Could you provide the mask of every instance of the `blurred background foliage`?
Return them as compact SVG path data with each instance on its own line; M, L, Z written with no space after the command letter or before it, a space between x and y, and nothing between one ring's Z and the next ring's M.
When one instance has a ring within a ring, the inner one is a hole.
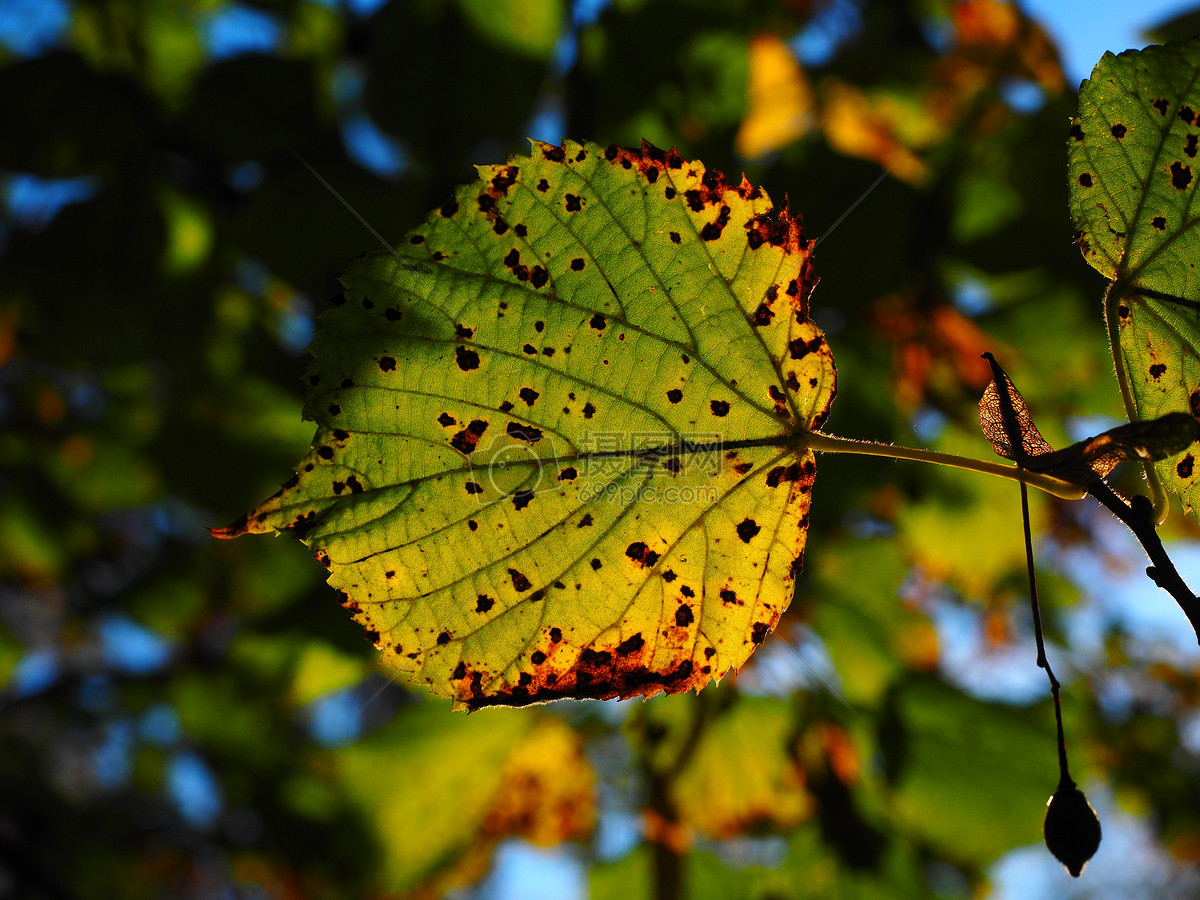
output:
M869 459L822 458L805 573L785 622L741 675L701 694L621 704L588 702L463 716L388 677L300 544L288 539L215 542L206 535L273 491L310 444L299 382L316 308L336 294L339 269L373 240L296 157L299 153L382 234L396 241L482 164L564 136L635 146L642 137L786 195L820 242L814 314L833 344L841 382L830 431L988 457L974 408L988 377L982 350L1000 358L1055 444L1101 431L1120 413L1100 316L1101 281L1080 259L1067 228L1064 139L1076 99L1052 39L1017 6L994 0L245 0L5 0L0 28L0 898L347 897L759 898L1196 896L1200 838L1200 662L1185 618L1145 580L1134 541L1088 503L1035 502L1043 608L1065 700L1073 769L1105 819L1105 845L1076 884L1038 846L1044 804L1057 779L1051 710L1032 649L1016 489L979 476ZM1185 578L1200 584L1195 526L1176 517L1168 532ZM1163 24L1158 38L1190 33L1196 16ZM882 172L880 185L831 230Z

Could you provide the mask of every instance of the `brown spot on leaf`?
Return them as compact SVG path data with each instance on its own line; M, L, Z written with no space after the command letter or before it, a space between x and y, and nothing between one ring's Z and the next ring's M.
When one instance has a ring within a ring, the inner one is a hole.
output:
M694 615L691 606L686 604L681 604L677 609L674 616L675 622L678 627L686 627L694 621Z
M565 159L565 152L563 148L559 146L543 145L542 151L545 158L553 162L562 163Z
M531 583L524 574L514 569L508 568L508 574L510 575L514 589L520 592L528 591L531 587Z
M763 643L770 629L769 625L762 622L758 622L753 625L751 632L751 640L753 644L758 645Z
M565 209L568 212L576 212L582 210L583 199L577 195L568 193L564 195Z
M506 428L506 433L511 437L531 443L535 443L542 439L543 435L541 430L531 425L514 422L509 422Z
M1182 479L1187 479L1192 476L1194 468L1194 458L1193 454L1189 453L1177 464L1176 469L1177 476Z
M644 640L640 632L619 643L616 653L623 656L631 654L641 649L644 645Z
M737 595L732 589L724 588L719 593L720 598L724 603L732 605L740 605Z
M713 415L719 417L723 417L728 414L730 407L729 402L722 400L714 400L710 402L710 408Z
M699 234L700 238L705 241L711 241L719 239L730 218L730 208L726 205L722 205L717 219L713 222L706 224L701 230Z
M453 672L451 676L453 680L461 680L465 678L467 674L465 663L460 660Z
M468 455L474 451L479 440L488 427L488 423L483 420L475 419L467 427L456 434L451 440L451 446L463 453Z
M764 302L759 304L752 318L754 324L761 327L768 326L774 316L774 312L767 303Z

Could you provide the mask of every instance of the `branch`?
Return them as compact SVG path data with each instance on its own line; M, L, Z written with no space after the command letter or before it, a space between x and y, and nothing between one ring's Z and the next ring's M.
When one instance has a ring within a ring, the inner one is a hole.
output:
M1200 644L1200 601L1182 579L1163 547L1156 530L1156 516L1152 502L1144 496L1136 494L1128 505L1105 483L1099 480L1087 486L1087 492L1098 500L1128 527L1142 545L1152 564L1146 570L1146 574L1154 583L1173 597L1190 622Z

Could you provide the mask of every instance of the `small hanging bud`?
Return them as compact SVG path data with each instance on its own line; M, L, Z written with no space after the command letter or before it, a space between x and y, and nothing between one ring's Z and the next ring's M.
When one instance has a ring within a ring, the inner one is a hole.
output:
M1101 826L1097 816L1084 795L1072 781L1061 782L1048 803L1044 824L1044 839L1049 850L1068 870L1073 877L1078 877L1087 863L1097 850L1101 840Z

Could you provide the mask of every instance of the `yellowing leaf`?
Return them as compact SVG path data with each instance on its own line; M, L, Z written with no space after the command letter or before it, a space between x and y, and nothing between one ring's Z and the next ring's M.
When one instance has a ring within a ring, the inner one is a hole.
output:
M871 160L888 169L899 179L912 183L921 183L927 175L927 167L908 146L900 134L906 120L914 119L916 111L886 97L871 98L852 85L834 81L824 87L821 108L821 125L830 144L839 153Z
M671 788L681 820L709 838L722 839L766 825L788 830L812 815L814 801L805 788L804 771L789 752L789 741L796 726L791 705L772 698L740 697L734 706L705 728L698 747Z
M696 689L743 665L789 604L804 545L815 463L804 436L825 422L836 378L829 346L808 317L808 295L815 281L801 224L759 189L645 144L637 151L570 142L487 168L407 239L408 264L384 253L364 258L346 273L344 301L320 319L305 413L319 423L312 451L277 495L217 536L295 529L330 569L330 580L391 665L462 707L530 703L565 697L625 697Z
M752 40L749 47L748 108L736 138L736 150L742 157L752 159L765 155L790 143L809 131L814 117L814 97L803 70L786 42L774 34L760 34Z
M565 841L587 839L595 824L595 775L583 753L581 735L561 721L549 718L540 721L524 741L513 750L503 768L501 785L485 818L483 830L498 837L518 836L538 846L551 846Z

